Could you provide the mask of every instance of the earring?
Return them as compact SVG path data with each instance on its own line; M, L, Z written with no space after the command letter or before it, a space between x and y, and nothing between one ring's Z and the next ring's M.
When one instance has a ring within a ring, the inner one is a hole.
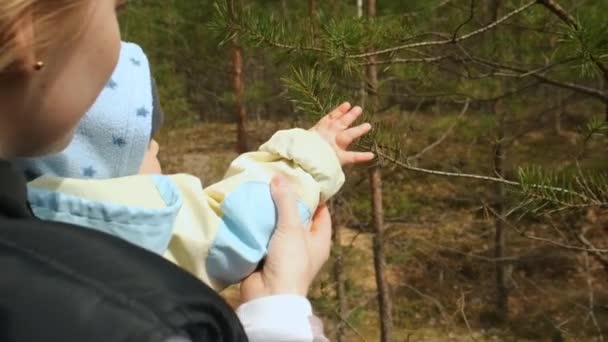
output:
M38 71L44 68L45 64L43 61L40 61L36 62L34 66L34 70Z

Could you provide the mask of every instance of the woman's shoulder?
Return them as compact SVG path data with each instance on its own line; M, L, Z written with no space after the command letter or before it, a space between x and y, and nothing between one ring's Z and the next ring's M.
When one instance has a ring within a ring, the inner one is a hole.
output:
M22 337L14 341L37 340L72 340L76 337L89 341L114 341L126 336L143 336L145 341L163 340L177 331L184 331L190 326L201 330L201 336L218 336L218 341L237 341L246 340L240 324L231 308L212 290L192 276L154 254L107 234L66 224L49 222L27 217L16 218L0 217L0 264L9 277L0 282L0 293L3 312L11 322L11 334ZM197 326L201 319L215 324ZM95 336L95 331L104 332L104 336Z

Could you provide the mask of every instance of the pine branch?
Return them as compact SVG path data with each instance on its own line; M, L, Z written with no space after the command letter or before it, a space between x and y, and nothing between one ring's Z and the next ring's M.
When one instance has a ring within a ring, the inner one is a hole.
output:
M484 207L493 215L519 234L529 239L552 245L569 250L588 252L601 254L608 253L608 249L597 248L589 243L589 244L581 243L586 247L576 246L571 244L565 243L558 241L537 236L532 234L527 233L523 230L518 228L513 224L507 220L504 216L496 212L496 210L489 206Z
M306 51L324 54L329 55L329 51L319 48L311 46L303 45L293 45L276 41L267 37L262 34L258 32L250 31L253 39L257 39L259 42L259 44L266 44L267 46L279 48L292 51L298 50L302 51Z
M411 43L381 50L345 56L348 58L366 58L395 52L407 49L434 46L438 46L451 44L461 42L469 39L496 27L513 16L518 14L526 10L536 4L538 0L534 0L512 11L495 21L483 27L469 33L455 38L442 40Z
M576 158L577 161L581 160L585 154L588 144L592 138L596 135L602 135L606 136L608 133L608 123L606 120L596 117L592 117L587 123L581 145L581 149Z
M559 208L553 211L568 209L579 209L591 207L608 207L608 200L599 198L594 190L599 189L608 195L608 190L602 188L602 182L598 182L586 193L583 191L576 191L570 188L551 185L554 182L540 182L534 183L527 181L524 172L520 170L521 181L514 181L502 178L480 175L432 170L413 166L407 162L403 162L379 150L376 151L378 156L404 169L411 171L446 177L465 178L503 184L510 186L519 188L524 196L529 197L529 201L524 203L522 207L529 207L533 205L533 201L541 202L536 210L544 209L549 204L557 204ZM585 178L577 177L578 181L586 182Z
M580 26L573 16L564 9L557 1L553 0L538 0L538 2L572 28L576 31L580 30ZM603 74L604 80L608 82L608 67L599 60L594 55L589 56L591 60L598 68Z
M576 175L570 175L544 172L539 167L525 169L519 168L519 176L522 192L528 199L522 203L522 207L532 208L537 211L544 210L551 212L560 211L566 209L580 209L590 207L606 207L608 202L608 180L605 175L583 174L579 168ZM555 209L549 208L551 204L557 204ZM559 183L559 187L554 185Z
M282 78L289 92L291 100L301 112L315 116L321 116L328 112L337 102L334 95L335 88L331 82L331 78L328 73L321 71L316 68L307 71L299 69L292 68L293 77L286 77Z
M344 54L338 57L348 59L365 59L374 56L389 54L404 50L425 47L438 46L447 45L464 41L483 33L494 28L514 16L526 10L536 4L536 0L534 0L508 13L504 16L491 23L469 33L440 40L416 42L380 50L357 54ZM312 52L328 56L336 55L331 50L303 44L296 45L273 39L260 30L256 29L255 25L247 25L247 20L243 23L239 23L239 30L241 34L246 34L260 45L264 44L269 46L291 51L299 50ZM364 63L359 65L368 65ZM411 63L406 61L403 63ZM415 60L410 61L415 63ZM385 62L378 64L385 64Z

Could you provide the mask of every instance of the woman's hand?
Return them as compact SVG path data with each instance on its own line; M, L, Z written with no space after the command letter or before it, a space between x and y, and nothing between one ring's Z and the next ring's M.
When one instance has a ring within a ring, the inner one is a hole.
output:
M241 283L241 298L244 303L261 297L284 294L288 294L306 296L309 288L315 277L329 257L331 244L331 235L332 227L330 213L326 206L319 207L313 218L310 231L301 223L297 208L296 195L289 183L283 176L277 176L272 180L271 187L272 196L277 208L277 227L269 245L268 254L262 269L253 273Z
M348 151L348 147L357 139L368 133L373 127L368 123L364 123L354 127L350 127L362 114L362 108L358 106L353 107L346 101L325 116L313 127L309 130L316 132L326 141L332 146L341 164L344 165L368 162L374 158L374 154L370 152L358 152Z

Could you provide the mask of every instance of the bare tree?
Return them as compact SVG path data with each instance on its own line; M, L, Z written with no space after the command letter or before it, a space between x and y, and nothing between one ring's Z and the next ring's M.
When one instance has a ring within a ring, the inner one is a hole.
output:
M390 290L386 278L386 268L384 242L384 221L382 187L382 176L381 169L379 164L375 164L369 171L369 180L371 197L374 234L373 246L374 258L375 275L378 294L378 300L381 331L381 342L389 341L392 333L392 305L389 292ZM367 107L373 112L379 108L378 89L378 75L376 61L376 55L371 55L368 59L369 64L366 68L368 104ZM371 21L376 15L376 0L367 0L367 16Z
M506 188L504 183L496 183L496 210L501 217L495 220L495 242L494 247L496 283L496 311L499 318L503 320L507 318L508 314L508 292L506 268L508 266L504 259L506 253L507 235L502 218L506 216L506 206L505 202ZM505 160L506 156L505 135L505 113L500 108L501 99L497 99L492 106L493 115L497 120L497 134L494 149L494 172L497 178L504 178L505 174ZM493 23L499 18L500 0L493 0L488 3L491 20ZM496 39L496 31L492 31L492 39Z
M231 43L230 49L232 65L232 79L234 95L236 117L237 121L237 153L243 153L249 151L246 128L247 116L245 107L243 73L243 64L242 49L237 35L235 35ZM228 9L231 16L234 17L238 15L239 7L239 0L229 0Z

